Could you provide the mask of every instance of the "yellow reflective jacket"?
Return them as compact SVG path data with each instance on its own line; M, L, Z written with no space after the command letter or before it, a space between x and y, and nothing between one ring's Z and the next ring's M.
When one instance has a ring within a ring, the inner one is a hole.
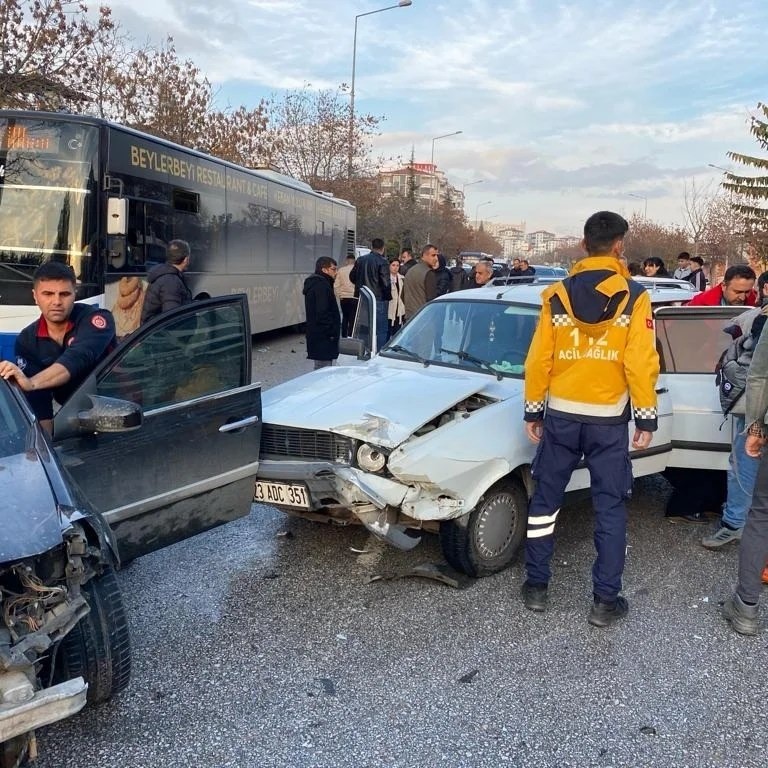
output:
M589 423L620 423L630 420L630 404L637 429L655 431L657 427L657 405L655 387L659 372L652 309L648 293L640 284L630 279L624 265L612 256L594 255L578 261L568 278L544 290L542 310L525 363L525 421L542 420L545 410L553 415Z

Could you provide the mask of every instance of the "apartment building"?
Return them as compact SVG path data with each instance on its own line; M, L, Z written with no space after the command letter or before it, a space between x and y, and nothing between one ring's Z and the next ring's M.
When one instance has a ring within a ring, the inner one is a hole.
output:
M405 196L409 191L409 184L413 183L417 200L426 207L434 207L447 199L457 209L462 210L464 205L464 196L462 192L451 185L448 181L444 172L431 163L409 163L408 165L394 169L380 171L378 175L379 188L383 196L388 196L397 194Z

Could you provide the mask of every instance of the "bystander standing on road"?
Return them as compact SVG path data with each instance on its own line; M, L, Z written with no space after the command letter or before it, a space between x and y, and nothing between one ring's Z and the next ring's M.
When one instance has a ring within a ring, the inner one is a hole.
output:
M749 508L756 479L759 462L746 453L745 415L746 411L746 381L753 354L765 324L768 310L768 271L759 276L757 283L758 292L761 297L761 308L752 308L732 319L725 329L735 339L726 353L731 353L719 372L719 387L725 415L733 415L732 431L733 439L727 475L727 497L719 527L715 532L703 538L702 545L709 549L718 549L727 544L741 539Z
M467 287L472 288L478 288L488 284L491 280L493 276L493 270L491 264L481 259L475 266L470 283Z
M192 302L192 295L183 274L189 267L191 256L190 245L184 240L172 240L168 245L166 253L166 263L157 265L150 270L147 276L148 286L145 295L141 315L141 323L145 323L149 319L161 313Z
M703 260L698 256L692 256L690 262L691 270L686 279L692 284L697 291L701 292L706 290L706 278L703 269Z
M451 292L462 290L469 287L469 276L467 270L464 269L462 258L460 256L456 257L454 266L449 269L451 276Z
M737 633L756 636L759 630L758 611L760 595L762 590L761 575L768 559L768 461L766 415L768 411L768 334L762 334L754 352L747 379L745 424L749 425L744 449L747 455L760 460L755 486L739 550L738 580L734 593L724 602L723 615Z
M438 253L437 260L437 266L426 276L427 284L427 293L433 298L449 293L451 289L452 276L447 267L445 258L442 254Z
M672 275L676 279L687 279L691 273L692 269L691 264L691 257L689 253L684 251L679 254L677 258L677 267Z
M662 259L654 256L645 259L642 264L643 274L647 277L656 277L660 278L665 277L670 277L669 273Z
M87 304L75 303L76 281L74 270L64 263L51 261L39 266L33 276L32 295L41 312L40 318L22 330L15 341L16 362L0 361L0 377L12 381L23 391L42 427L53 434L53 401L63 404L103 358L113 349L116 343L114 319L109 311Z
M576 264L569 277L545 290L540 317L525 364L525 423L527 435L538 447L533 466L536 487L529 509L526 549L526 578L521 591L527 609L540 612L546 609L555 524L571 474L583 457L590 472L595 522L595 543L597 554L592 573L594 600L588 623L603 628L627 614L628 603L621 593L626 546L626 500L630 495L633 481L627 443L627 423L632 415L635 422L633 448L646 450L657 427L656 382L659 371L651 303L647 291L630 277L620 261L629 224L618 214L605 211L592 215L585 223L582 244L588 255Z
M337 268L336 262L331 257L320 257L316 262L314 273L306 278L303 289L306 314L306 330L307 358L313 360L315 369L330 366L334 360L338 358L341 320L340 312L334 295L333 286Z
M404 278L400 275L399 270L401 264L397 258L392 258L390 262L391 286L392 298L388 305L388 340L399 330L403 323L405 310L403 299Z
M728 267L722 281L703 292L696 295L687 305L692 306L737 306L741 305L756 306L758 302L758 297L754 287L756 276L752 268L746 265L740 264Z
M406 274L404 280L405 321L408 322L425 303L435 298L434 289L436 285L427 279L429 274L438 265L438 249L432 244L428 244L423 247L420 260Z
M403 248L400 254L400 274L404 277L410 269L414 266L416 262L413 257L411 249L407 248Z
M376 304L377 350L383 346L387 338L387 314L388 304L391 299L391 285L389 265L383 254L385 246L384 241L376 237L372 242L371 252L357 259L350 273L350 278L355 287L355 296L359 298L360 290L365 285L373 294Z
M339 302L342 320L341 323L341 333L342 337L350 337L352 334L354 320L357 308L358 300L355 296L355 287L350 278L350 274L355 262L355 258L353 254L347 254L346 264L338 269L334 285L334 292Z

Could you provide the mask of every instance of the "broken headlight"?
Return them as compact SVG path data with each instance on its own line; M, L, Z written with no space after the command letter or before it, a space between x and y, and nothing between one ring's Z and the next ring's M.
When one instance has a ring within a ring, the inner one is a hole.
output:
M358 466L365 471L375 473L382 471L386 467L387 456L377 448L368 444L364 443L359 446L356 454Z

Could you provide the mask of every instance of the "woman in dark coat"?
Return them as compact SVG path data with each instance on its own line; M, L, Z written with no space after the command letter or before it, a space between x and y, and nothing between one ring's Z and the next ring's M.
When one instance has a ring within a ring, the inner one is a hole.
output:
M338 358L341 317L334 293L333 286L337 269L336 261L329 257L322 257L317 260L314 273L305 280L303 291L305 301L307 358L315 361L315 369L332 365L332 361Z

